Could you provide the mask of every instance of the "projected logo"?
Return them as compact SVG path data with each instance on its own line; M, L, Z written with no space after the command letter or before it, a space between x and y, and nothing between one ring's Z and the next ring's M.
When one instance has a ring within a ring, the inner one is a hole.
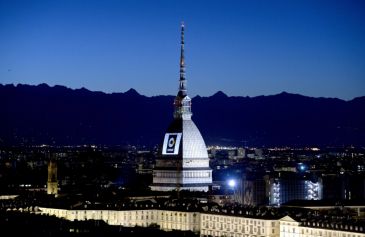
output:
M165 155L177 155L179 151L179 149L181 138L181 133L166 133L165 136L163 145L163 149L162 154Z

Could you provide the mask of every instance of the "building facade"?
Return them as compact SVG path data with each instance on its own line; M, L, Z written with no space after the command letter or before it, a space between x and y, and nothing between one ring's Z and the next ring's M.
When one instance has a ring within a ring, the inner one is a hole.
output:
M322 180L319 178L315 180L309 179L310 178L299 177L295 175L291 175L283 177L285 176L275 178L270 178L269 183L269 190L270 188L269 197L269 205L280 205L289 201L294 200L321 200L323 195L323 190Z
M246 237L253 236L272 237L279 236L279 220L271 220L263 219L249 218L231 215L220 215L214 214L202 213L200 217L201 221L200 228L200 236L223 236Z
M71 221L100 220L104 221L110 225L117 225L127 227L134 227L136 226L147 227L151 225L158 225L163 230L167 231L171 230L192 231L196 233L200 233L200 236L208 236L253 237L365 237L365 227L353 224L343 225L330 223L310 222L299 222L288 216L280 218L264 218L254 217L256 218L245 217L239 214L229 213L220 213L198 212L163 210L155 209L133 210L71 210L39 207L40 213L66 219Z
M186 190L193 191L208 191L209 187L212 183L212 171L209 166L209 160L206 146L203 138L195 123L192 121L191 100L187 93L185 73L184 40L184 23L181 26L181 43L179 92L174 101L174 110L173 119L165 134L162 146L159 156L156 160L156 164L153 173L153 182L151 186L151 190L158 191Z
M47 188L47 194L50 195L58 195L58 187L57 170L57 165L56 161L50 160L48 164L48 171Z
M365 236L364 231L364 227L360 226L352 225L342 225L338 226L337 224L329 223L311 222L307 222L301 223L296 221L290 217L286 216L280 220L280 237L361 237Z
M151 225L159 225L161 230L175 230L199 232L200 230L200 213L198 212L175 211L154 209L134 210L72 210L39 207L42 214L46 214L72 221L101 220L110 225L117 225L127 227L135 227L133 226L147 227Z

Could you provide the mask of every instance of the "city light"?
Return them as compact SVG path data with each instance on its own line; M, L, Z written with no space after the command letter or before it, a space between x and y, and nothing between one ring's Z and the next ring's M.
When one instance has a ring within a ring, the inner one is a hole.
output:
M232 188L234 188L236 185L236 181L232 179L228 180L228 186Z
M298 163L299 169L301 171L305 171L307 169L306 165L302 163Z

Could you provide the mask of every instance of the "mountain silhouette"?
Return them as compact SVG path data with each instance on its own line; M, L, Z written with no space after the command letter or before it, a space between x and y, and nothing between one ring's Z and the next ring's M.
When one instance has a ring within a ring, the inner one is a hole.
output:
M157 96L149 97L141 95L135 90L131 89L124 93L108 93L90 91L84 88L74 90L63 86L55 86L51 87L46 84L35 86L18 84L17 86L0 84L0 145L30 145L39 144L62 145L94 144L117 145L133 144L138 145L152 145L159 144L162 140L166 129L172 119L174 96ZM208 145L238 145L261 146L308 146L313 145L320 146L365 145L365 97L359 97L349 101L332 98L316 98L283 92L277 95L250 97L228 96L220 91L209 97L196 96L192 100L193 118Z

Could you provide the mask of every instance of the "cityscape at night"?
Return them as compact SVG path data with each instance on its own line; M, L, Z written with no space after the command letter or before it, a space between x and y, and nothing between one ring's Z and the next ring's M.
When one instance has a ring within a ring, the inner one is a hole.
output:
M246 0L178 1L136 1L0 0L0 236L149 236L256 237L365 237L365 4L362 0L316 1L250 1Z

